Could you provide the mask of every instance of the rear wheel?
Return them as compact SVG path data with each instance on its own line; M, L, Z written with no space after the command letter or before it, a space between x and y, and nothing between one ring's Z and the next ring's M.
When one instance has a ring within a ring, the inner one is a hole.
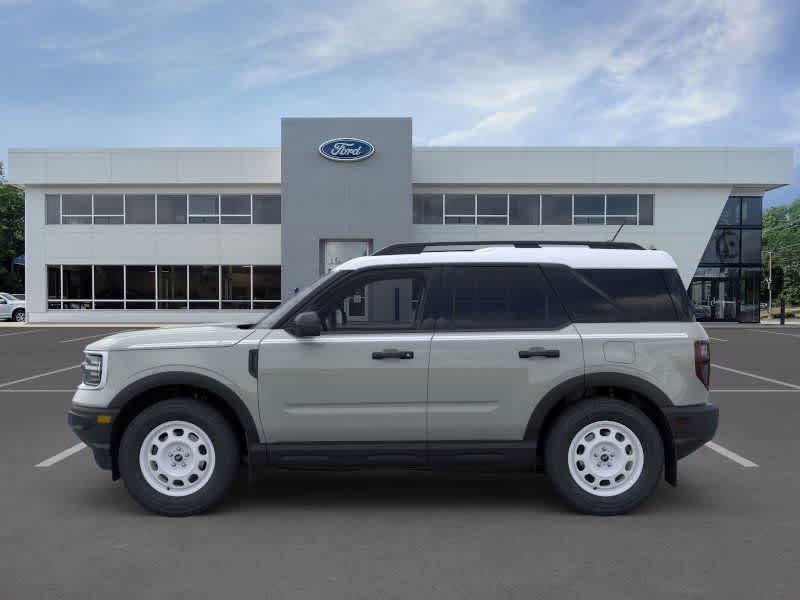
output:
M590 399L570 407L556 420L547 438L545 450L546 469L549 477L562 497L576 509L589 514L610 515L628 512L642 503L656 490L664 465L663 444L658 430L649 417L636 407L615 399Z
M223 415L207 404L188 398L178 398L160 402L146 409L132 420L122 436L119 449L119 469L128 491L139 503L153 512L170 516L184 516L203 512L221 500L235 478L239 462L239 449L235 433Z
M25 320L25 310L23 309L17 309L13 312L12 316L12 320L16 322L24 322Z

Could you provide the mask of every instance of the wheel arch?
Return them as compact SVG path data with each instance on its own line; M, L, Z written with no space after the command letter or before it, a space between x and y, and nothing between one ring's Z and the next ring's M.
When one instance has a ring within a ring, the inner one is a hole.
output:
M537 456L537 465L544 465L544 442L552 425L560 414L570 405L582 399L598 395L615 398L631 404L643 411L656 425L664 445L666 481L673 485L677 483L677 459L672 429L662 409L674 406L668 396L654 384L633 375L610 372L599 372L576 377L565 381L555 387L542 398L533 411L525 431L525 440L536 440Z
M251 412L238 394L225 384L206 375L192 372L172 371L147 376L129 385L116 395L108 407L120 410L112 425L110 445L112 464L112 476L114 480L119 477L118 456L119 443L127 426L137 415L150 406L166 398L187 395L206 402L218 409L231 423L235 429L242 450L247 456L250 469L257 462L258 454L254 449L260 445L259 433Z

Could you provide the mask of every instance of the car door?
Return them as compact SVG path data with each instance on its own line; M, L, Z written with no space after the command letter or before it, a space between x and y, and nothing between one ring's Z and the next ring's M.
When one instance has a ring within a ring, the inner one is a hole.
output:
M0 295L0 319L5 319L10 318L10 309L11 305L7 299L4 296Z
M425 319L431 268L391 268L387 267L356 272L348 275L319 296L298 307L297 312L316 311L324 326L320 336L300 338L283 329L272 330L262 341L259 350L259 398L262 420L269 442L421 442L424 458L428 367L433 321ZM351 314L359 314L359 319L347 319Z
M461 440L482 441L522 441L530 417L538 401L559 383L583 375L584 364L580 337L537 265L468 266L445 266L442 285L436 296L436 330L432 341L429 382L428 442Z

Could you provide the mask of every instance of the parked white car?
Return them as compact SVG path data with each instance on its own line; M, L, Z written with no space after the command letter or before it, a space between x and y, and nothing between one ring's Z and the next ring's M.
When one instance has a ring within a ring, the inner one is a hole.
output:
M132 496L151 511L176 516L203 512L222 498L243 463L253 475L258 467L307 468L401 467L545 472L567 502L582 512L607 515L631 511L654 492L661 477L675 485L678 461L714 437L719 409L708 401L710 362L708 335L695 320L675 263L668 254L628 244L592 243L573 245L507 241L502 247L439 248L436 244L400 245L344 263L255 324L213 325L121 333L91 343L84 352L83 381L73 398L68 421L78 436L92 448L97 464L122 478Z
M24 322L26 314L26 305L25 300L21 300L11 294L0 292L0 319L4 320L6 319L18 322Z

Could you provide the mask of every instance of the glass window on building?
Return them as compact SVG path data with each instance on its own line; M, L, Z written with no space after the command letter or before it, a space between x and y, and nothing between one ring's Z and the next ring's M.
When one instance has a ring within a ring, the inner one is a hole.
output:
M189 223L196 224L219 224L219 196L216 194L193 194L189 196Z
M62 220L62 224L92 224L92 198L91 194L63 194L61 202Z
M713 232L701 260L702 263L740 263L740 256L739 252L740 248L741 232L739 229L718 229Z
M189 308L210 310L218 308L219 302L219 267L216 265L189 265Z
M762 197L743 197L741 200L741 222L743 226L751 226L762 227Z
M159 298L158 309L168 309L177 310L187 308L187 265L159 265L158 270L158 294Z
M562 195L543 195L541 200L542 204L541 211L542 225L572 225L572 195L560 194Z
M221 215L220 220L222 224L249 224L251 220L251 198L249 194L223 194L221 197Z
M222 308L227 309L250 310L251 286L251 266L222 266L221 270L222 288Z
M122 194L94 194L94 224L124 224L124 202Z
M506 225L508 218L508 198L506 194L477 194L477 223L489 225Z
M157 199L158 211L158 224L185 224L187 221L187 196L184 194L159 194Z
M734 226L740 224L740 197L729 197L720 216L717 226L722 226L729 225Z
M59 194L48 194L45 196L46 208L46 224L61 224L61 210L60 205L61 199Z
M475 224L475 196L472 194L445 194L445 224Z
M610 194L606 198L606 223L609 225L623 225L621 224L633 225L637 225L637 196L634 194L618 194L614 195Z
M127 194L125 198L125 220L126 224L155 224L155 194Z
M120 309L124 308L123 297L124 299L124 277L122 265L94 265L94 289L95 309Z
M540 196L537 194L524 194L516 195L512 194L509 198L509 224L514 225L539 225L540 219Z
M413 194L413 224L443 224L443 194Z
M281 271L279 266L257 266L253 265L253 308L256 310L263 310L276 307L280 303L281 295Z
M127 301L125 306L129 309L138 309L142 310L155 308L155 265L128 265L126 268L126 295Z
M64 265L62 268L64 303L64 309L91 309L92 305L92 267L89 265Z
M576 195L574 197L574 224L604 224L605 220L605 197L603 194L587 195Z

